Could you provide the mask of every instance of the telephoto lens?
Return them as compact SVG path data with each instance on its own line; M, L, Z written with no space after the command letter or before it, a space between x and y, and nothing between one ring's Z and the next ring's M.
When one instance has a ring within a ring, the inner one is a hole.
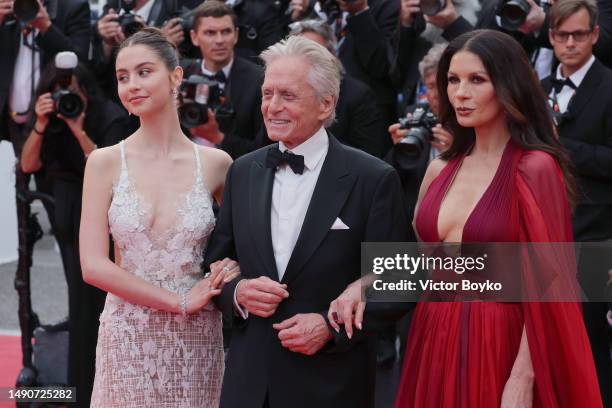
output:
M434 15L441 11L445 6L447 0L421 0L420 5L421 12L426 15ZM449 0L447 1L453 1Z
M13 12L17 19L26 24L30 22L35 19L39 11L39 5L37 0L15 0L13 7Z
M516 31L525 21L531 7L526 0L501 0L498 6L497 15L500 17L501 27L510 31Z

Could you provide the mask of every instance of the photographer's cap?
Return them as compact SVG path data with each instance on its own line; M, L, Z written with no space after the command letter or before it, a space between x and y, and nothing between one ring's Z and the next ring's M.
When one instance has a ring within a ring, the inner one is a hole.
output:
M63 51L65 52L60 52L56 55L55 60L55 65L57 69L63 69L67 70L76 68L78 64L78 60L77 56L74 52L68 51Z

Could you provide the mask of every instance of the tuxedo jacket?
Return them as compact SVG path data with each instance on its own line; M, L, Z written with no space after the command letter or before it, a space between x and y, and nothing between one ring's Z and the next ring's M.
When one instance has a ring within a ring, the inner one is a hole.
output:
M375 382L375 351L372 345L370 331L404 313L406 305L372 303L366 309L364 327L349 342L344 331L336 335L323 349L311 356L295 353L281 346L277 331L271 326L300 313L319 313L325 316L330 303L352 282L359 278L361 243L367 241L406 241L409 227L399 179L392 167L368 154L340 143L330 135L328 150L295 247L281 282L287 284L289 297L280 303L274 315L264 319L251 314L246 320L236 315L233 309L234 290L240 278L226 284L216 302L224 314L233 316L234 326L227 360L220 407L226 408L262 408L266 396L271 407L352 407L372 407ZM250 279L265 276L278 281L271 238L270 210L275 169L265 167L267 151L279 147L273 144L239 158L229 170L218 220L206 251L204 266L225 257L236 259L240 262L242 278ZM330 229L338 217L350 228L345 230Z
M381 157L390 145L390 139L384 124L383 118L376 103L373 91L364 83L347 75L342 78L338 102L336 108L336 119L329 131L345 144L367 152L377 157Z
M572 98L558 129L561 141L572 160L577 179L578 204L574 216L574 236L577 241L602 240L612 238L612 71L596 59ZM549 78L545 78L542 82L543 88L548 95L553 87Z
M52 24L46 33L35 36L35 42L41 52L41 71L55 56L59 51L72 51L76 53L81 61L86 61L91 37L90 26L90 8L87 0L49 0L44 2ZM0 27L0 47L1 51L0 66L0 132L3 136L7 134L6 123L9 108L8 107L9 93L14 74L15 64L20 44L21 29L20 24L13 20L4 22Z
M338 56L346 70L353 77L366 83L375 93L377 103L384 119L385 125L390 125L394 121L396 113L395 107L396 101L396 95L389 74L393 57L392 37L398 23L400 2L396 0L369 0L369 9L357 15L347 18L347 34L341 42L338 51Z
M263 68L245 59L235 55L225 89L225 95L229 97L229 102L235 113L231 129L226 133L225 138L220 147L235 158L254 150L268 143L267 134L263 122L261 111L261 88L264 76ZM201 60L186 60L181 62L185 70L185 78L192 74L202 75Z

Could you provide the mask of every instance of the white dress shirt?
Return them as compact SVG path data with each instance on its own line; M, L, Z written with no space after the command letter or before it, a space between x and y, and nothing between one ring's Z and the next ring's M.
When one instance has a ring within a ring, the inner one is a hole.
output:
M230 73L233 63L233 58L227 65L222 68L222 70L226 78L226 82L230 79L229 78ZM209 71L209 70L205 68L205 60L203 59L202 58L201 69L204 75L215 76L216 72ZM220 81L219 86L219 88L223 90L225 89L225 87L226 83L222 83Z
M25 123L29 116L27 115L15 115L15 113L24 113L29 110L32 96L32 89L37 87L40 76L40 52L36 51L25 45L26 39L29 44L34 44L38 30L32 30L27 36L23 34L20 37L20 44L15 64L9 99L9 110L13 113L12 118L17 123Z
M566 84L556 96L559 108L559 112L564 113L566 112L570 101L576 91ZM580 69L579 68L576 72L569 76L569 78L578 89L581 83L594 62L596 57L592 56ZM556 76L557 79L564 80L561 69L562 65L561 64L557 67ZM552 99L555 92L554 87L549 95Z
M278 274L278 281L282 280L288 263L298 238L324 161L328 151L329 141L325 128L321 127L314 135L301 144L290 151L295 154L304 156L304 162L305 166L303 174L295 174L288 165L281 165L276 172L273 183L271 206L271 235L273 251ZM234 303L239 314L245 319L248 315L237 303L235 290L234 297ZM284 151L288 150L284 143L279 141L279 150Z
M151 23L153 23L148 21L150 16L151 11L154 4L154 0L149 0L149 1L142 6L142 7L137 10L134 10L133 13L141 17L147 24Z

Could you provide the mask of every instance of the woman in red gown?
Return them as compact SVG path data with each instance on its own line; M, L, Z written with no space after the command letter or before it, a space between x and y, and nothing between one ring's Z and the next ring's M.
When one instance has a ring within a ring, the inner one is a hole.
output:
M449 45L440 62L437 79L440 96L442 124L456 136L450 149L430 164L422 185L415 220L415 229L423 242L572 242L568 197L571 193L571 177L547 110L545 97L522 49L511 37L497 31L477 30L459 37ZM399 408L578 407L585 408L602 407L595 370L579 304L569 303L420 302L417 306L411 325L402 377L395 406Z

